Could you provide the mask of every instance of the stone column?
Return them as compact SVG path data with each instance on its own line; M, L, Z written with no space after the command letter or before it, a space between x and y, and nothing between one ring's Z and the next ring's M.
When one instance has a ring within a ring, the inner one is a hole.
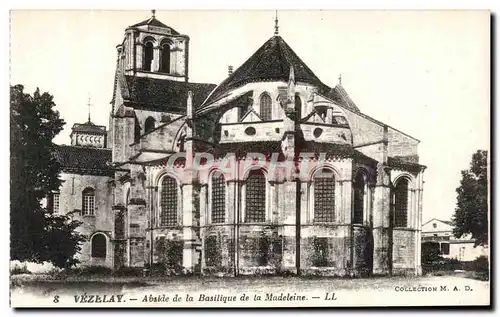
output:
M113 239L114 251L113 249L114 256L113 263L114 269L118 269L122 267L126 264L127 255L126 252L127 241L125 238L125 226L126 208L121 204L117 204L112 207L114 218L114 241Z
M193 260L195 247L194 243L196 238L192 228L193 222L193 213L194 209L193 198L193 183L184 183L182 190L182 216L183 238L184 243L183 256L183 266L188 270L193 270L194 266Z
M417 209L416 211L417 215L416 247L415 255L416 257L416 275L422 275L421 254L421 243L422 221L422 217L423 195L424 173L423 169L419 174L417 178L418 180L417 184L418 187L416 191L417 203Z
M193 163L194 158L193 129L194 125L193 118L193 110L192 103L193 95L191 91L189 91L187 101L187 116L186 123L187 123L185 148L186 158L185 169L181 179L182 187L182 222L184 247L183 252L183 267L189 271L194 271L194 262L196 243L197 238L196 233L193 227L194 223L193 218L194 218L195 208L199 208L195 204L197 201L196 196L196 185L198 182L197 172Z
M129 220L129 252L129 265L132 267L140 267L144 266L145 260L144 254L147 222L146 201L142 198L132 198L128 206Z
M373 241L374 245L373 256L373 274L382 275L391 274L392 254L392 247L390 239L391 234L390 225L391 198L390 179L390 172L383 164L379 164L378 169L377 182L374 189L373 210Z
M160 56L161 48L157 46L158 47L154 47L153 52L152 70L154 72L155 72L159 71L160 65Z
M234 248L234 257L233 261L234 269L234 275L239 275L239 242L240 238L239 233L239 225L241 222L241 201L240 190L241 186L240 184L238 170L239 172L240 161L236 159L235 162L236 165L234 169L230 179L227 180L228 184L228 207L227 211L229 212L228 217L228 222L233 224L232 231L231 230L233 243L232 247Z
M296 203L301 203L296 200L296 180L287 180L282 184L284 193L284 200L282 203L284 208L283 223L284 224L283 231L283 256L282 265L283 270L295 273L298 273L298 269L300 268L300 263L297 262L297 250L300 246L300 241L297 241L296 236L297 233L296 228L297 221L301 221L296 216Z
M144 69L143 60L143 56L144 48L142 44L138 44L134 47L136 47L136 68L139 69L143 70Z

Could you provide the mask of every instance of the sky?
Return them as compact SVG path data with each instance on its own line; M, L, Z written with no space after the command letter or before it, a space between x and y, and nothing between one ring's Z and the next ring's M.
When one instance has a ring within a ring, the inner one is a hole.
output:
M450 220L456 204L456 190L460 181L460 171L469 167L472 154L479 149L490 149L490 12L480 11L293 11L280 10L278 14L280 35L325 84L335 86L341 73L343 86L362 112L420 140L419 149L420 163L427 166L425 173L423 221L433 218ZM116 46L122 42L125 28L150 17L151 11L36 11L16 10L11 12L10 64L10 84L23 84L26 91L32 93L37 87L52 94L62 117L68 123L54 142L68 145L71 125L86 122L88 114L88 98L91 97L91 118L94 123L108 126L108 121L116 61ZM273 35L275 11L168 11L156 10L156 18L179 32L190 36L189 76L191 82L206 82L218 84L226 77L228 65L239 66Z

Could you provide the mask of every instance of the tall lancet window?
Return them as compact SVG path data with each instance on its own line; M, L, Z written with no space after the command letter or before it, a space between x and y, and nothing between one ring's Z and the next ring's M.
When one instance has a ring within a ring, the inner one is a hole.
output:
M168 43L164 43L162 46L161 55L161 66L160 71L164 73L170 73L170 59L171 51L170 46Z
M173 226L178 224L177 216L178 196L178 188L176 180L171 177L167 176L162 179L161 185L161 205L160 222L162 226Z
M409 183L406 178L401 178L397 183L394 192L394 227L407 227L408 210L408 195Z
M211 183L211 223L221 223L225 222L225 180L223 174L217 171L212 174Z
M260 115L263 121L268 121L272 120L272 102L271 98L268 93L264 93L261 95L260 102Z
M358 172L354 180L353 185L353 201L354 199L353 208L353 223L358 224L362 224L364 219L364 206L365 184L364 175L360 172Z
M324 169L321 173L316 173L314 180L313 188L314 194L314 222L335 222L335 179L331 170Z
M154 55L153 52L153 43L151 42L147 42L144 47L144 69L148 71L153 71L152 67Z
M266 179L264 174L262 170L254 170L250 172L250 173L246 181L246 185L245 189L246 193L245 198L245 222L255 223L260 222L265 222L266 218Z

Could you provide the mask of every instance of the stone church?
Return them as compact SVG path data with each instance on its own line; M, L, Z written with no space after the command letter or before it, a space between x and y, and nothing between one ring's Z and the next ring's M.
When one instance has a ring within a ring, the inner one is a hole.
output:
M90 121L72 126L71 145L58 145L56 155L63 168L61 189L49 199L53 212L66 213L83 222L79 230L88 237L79 256L82 265L101 265L116 269L123 267L148 268L152 262L196 274L240 275L249 274L286 274L350 276L405 274L421 275L420 256L424 165L419 164L417 147L419 140L364 114L349 96L340 82L333 88L323 83L279 35L277 19L274 34L238 68L229 67L228 76L219 85L189 82L189 37L160 22L154 15L148 19L126 28L123 40L117 47L116 67L108 127L96 125Z

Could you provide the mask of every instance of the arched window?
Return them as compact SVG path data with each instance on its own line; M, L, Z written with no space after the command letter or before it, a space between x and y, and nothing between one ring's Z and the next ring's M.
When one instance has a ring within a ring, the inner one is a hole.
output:
M360 172L358 172L354 180L353 185L353 223L358 224L362 224L364 219L363 220L364 212L364 206L365 184L364 175Z
M407 178L401 178L397 183L394 192L394 227L407 227L408 200L408 195L409 183Z
M166 43L162 45L161 56L161 66L160 71L164 73L170 73L170 56L171 52L170 45L167 43Z
M225 222L225 181L224 177L222 173L218 171L212 174L211 183L211 223L221 223Z
M262 120L267 121L272 120L272 100L268 93L264 93L261 95L260 102L260 115L262 119Z
M153 57L153 43L148 41L145 45L144 48L144 69L148 71L153 71L152 67Z
M145 133L147 133L155 129L155 122L156 122L154 118L152 117L148 117L145 121Z
M266 179L264 174L262 170L252 170L246 180L245 207L245 222L265 222L266 218Z
M314 177L314 222L335 222L335 179L333 175L331 170L324 169L321 173L316 173Z
M172 226L178 224L177 216L178 196L178 188L176 180L171 177L167 176L162 179L161 185L161 206L160 221L162 226Z
M90 188L87 188L83 190L82 195L82 215L94 215L95 211L95 194L94 189Z
M91 256L97 258L105 258L106 256L106 237L102 234L101 233L97 233L92 237L91 246Z
M297 93L295 96L295 107L297 120L301 119L302 117L302 104L300 96Z

